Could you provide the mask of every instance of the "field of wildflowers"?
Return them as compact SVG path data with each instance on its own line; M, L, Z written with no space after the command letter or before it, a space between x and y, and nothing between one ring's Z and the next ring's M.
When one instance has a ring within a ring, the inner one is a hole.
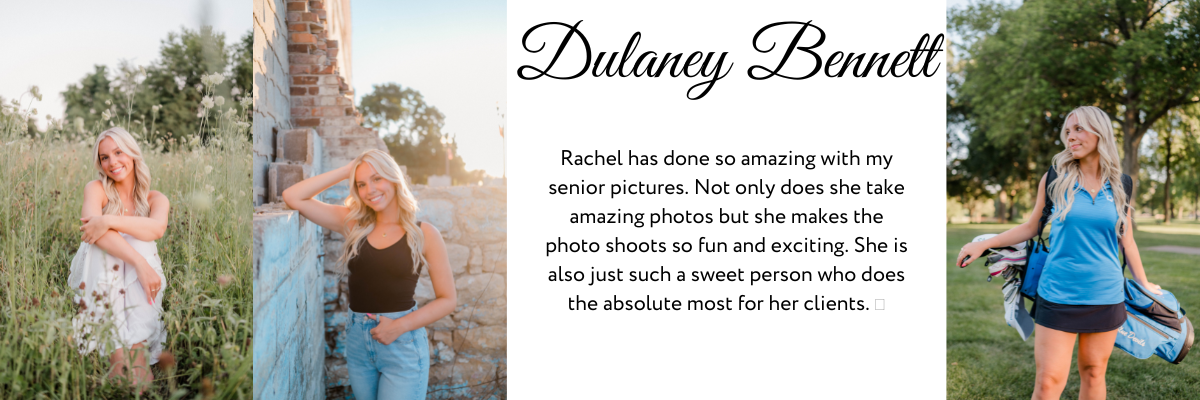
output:
M79 310L72 300L74 292L66 283L71 260L80 243L79 220L84 183L98 178L92 164L93 138L109 126L121 126L140 139L154 137L157 107L148 115L135 115L120 104L108 103L101 123L85 127L82 119L61 122L48 117L45 129L30 129L41 95L35 86L24 95L0 105L0 398L44 398L67 399L94 398L251 398L252 388L252 325L251 216L253 207L250 189L249 98L227 99L209 90L196 109L204 125L212 128L213 135L140 143L152 176L152 189L165 193L171 204L168 228L157 244L166 280L163 318L168 330L165 355L152 369L155 379L151 388L140 395L106 376L110 367L106 354L81 355L72 342L72 318ZM219 87L225 76L215 74L203 77L205 87Z

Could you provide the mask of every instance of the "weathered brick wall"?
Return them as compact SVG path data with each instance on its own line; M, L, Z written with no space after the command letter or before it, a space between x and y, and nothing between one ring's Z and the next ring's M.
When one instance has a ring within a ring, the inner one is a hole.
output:
M413 191L421 209L417 216L420 221L434 224L443 234L457 290L458 304L452 314L428 326L431 352L430 398L470 398L503 397L505 392L507 332L506 294L507 270L507 190L503 187L470 186L434 187L415 185ZM330 356L327 361L329 398L341 398L351 393L346 382L344 331L347 321L346 281L337 281L335 260L326 257L326 273L330 278L325 285L326 315ZM435 298L431 282L426 270L420 279L415 295L419 308ZM326 241L326 253L340 250Z
M274 132L293 128L291 122L289 88L290 83L287 44L286 3L282 0L255 0L253 11L254 23L253 32L254 36L253 59L253 95L254 101L253 128L253 179L255 206L266 202L267 173L268 165L274 161Z
M317 260L322 228L300 217L297 211L261 209L269 207L261 207L254 217L254 333L254 399L317 399L323 397L324 389L322 384L324 349L322 342L324 331L322 307L323 302L320 295L321 267Z

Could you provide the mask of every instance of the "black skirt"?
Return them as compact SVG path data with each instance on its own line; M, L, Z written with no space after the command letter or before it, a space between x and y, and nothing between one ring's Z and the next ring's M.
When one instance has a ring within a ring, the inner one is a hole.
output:
M1067 305L1055 303L1039 298L1033 314L1036 323L1045 327L1061 331L1073 333L1092 333L1112 331L1120 327L1126 321L1126 311L1123 303L1108 305Z

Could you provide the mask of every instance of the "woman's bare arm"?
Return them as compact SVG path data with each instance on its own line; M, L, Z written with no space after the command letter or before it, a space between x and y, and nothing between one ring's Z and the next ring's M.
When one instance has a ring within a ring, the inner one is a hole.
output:
M130 235L142 241L152 241L160 239L165 233L169 212L170 203L166 196L156 191L151 191L148 197L150 212L150 217L106 215L80 218L84 225L82 229L85 233L85 242L89 236L95 237L107 230L113 230Z
M1129 265L1129 268L1136 281L1146 288L1157 294L1162 295L1160 286L1149 282L1148 278L1145 273L1140 257L1140 253L1133 236L1132 222L1130 216L1126 216L1124 233L1120 241L1125 254L1125 258Z
M964 246L957 259L956 265L964 267L979 258L987 249L991 248L1011 246L1025 241L1033 237L1037 234L1038 225L1043 211L1047 176L1044 174L1039 183L1035 203L1029 219L1025 222L989 239L979 242L972 242ZM968 258L965 264L963 258Z
M301 215L321 226L335 232L344 233L345 229L344 220L350 211L345 206L328 204L313 198L325 190L348 178L351 172L349 163L347 165L301 181L284 190L282 194L283 199L289 208L299 211Z
M95 245L109 254L138 268L149 267L148 262L127 243L115 230L105 230L95 239L90 243ZM84 195L84 200L81 212L81 217L87 219L102 216L103 203L106 199L102 184L99 180L90 182L85 186Z

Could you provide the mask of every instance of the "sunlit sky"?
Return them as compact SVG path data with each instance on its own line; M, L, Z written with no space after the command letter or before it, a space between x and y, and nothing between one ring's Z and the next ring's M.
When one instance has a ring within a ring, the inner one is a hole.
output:
M181 27L195 30L203 24L212 25L216 31L226 33L226 43L233 43L252 28L252 2L245 0L174 0L170 1L144 0L100 1L57 0L53 1L6 1L0 14L0 37L4 38L4 62L0 62L0 95L6 101L19 97L33 85L38 85L44 99L31 105L38 110L39 123L44 127L46 114L62 119L66 106L61 95L69 83L76 83L99 64L115 68L123 58L137 65L146 65L157 59L161 42L169 32L179 32ZM22 107L28 107L28 95Z
M490 175L500 177L503 173L503 142L497 128L501 122L496 109L498 103L502 112L506 111L506 94L505 69L506 2L476 0L448 2L387 1L355 1L351 2L353 31L352 48L353 85L358 99L371 92L373 85L391 82L420 91L427 103L437 107L445 116L444 132L456 135L459 144L457 153L464 158L468 170L483 169Z

